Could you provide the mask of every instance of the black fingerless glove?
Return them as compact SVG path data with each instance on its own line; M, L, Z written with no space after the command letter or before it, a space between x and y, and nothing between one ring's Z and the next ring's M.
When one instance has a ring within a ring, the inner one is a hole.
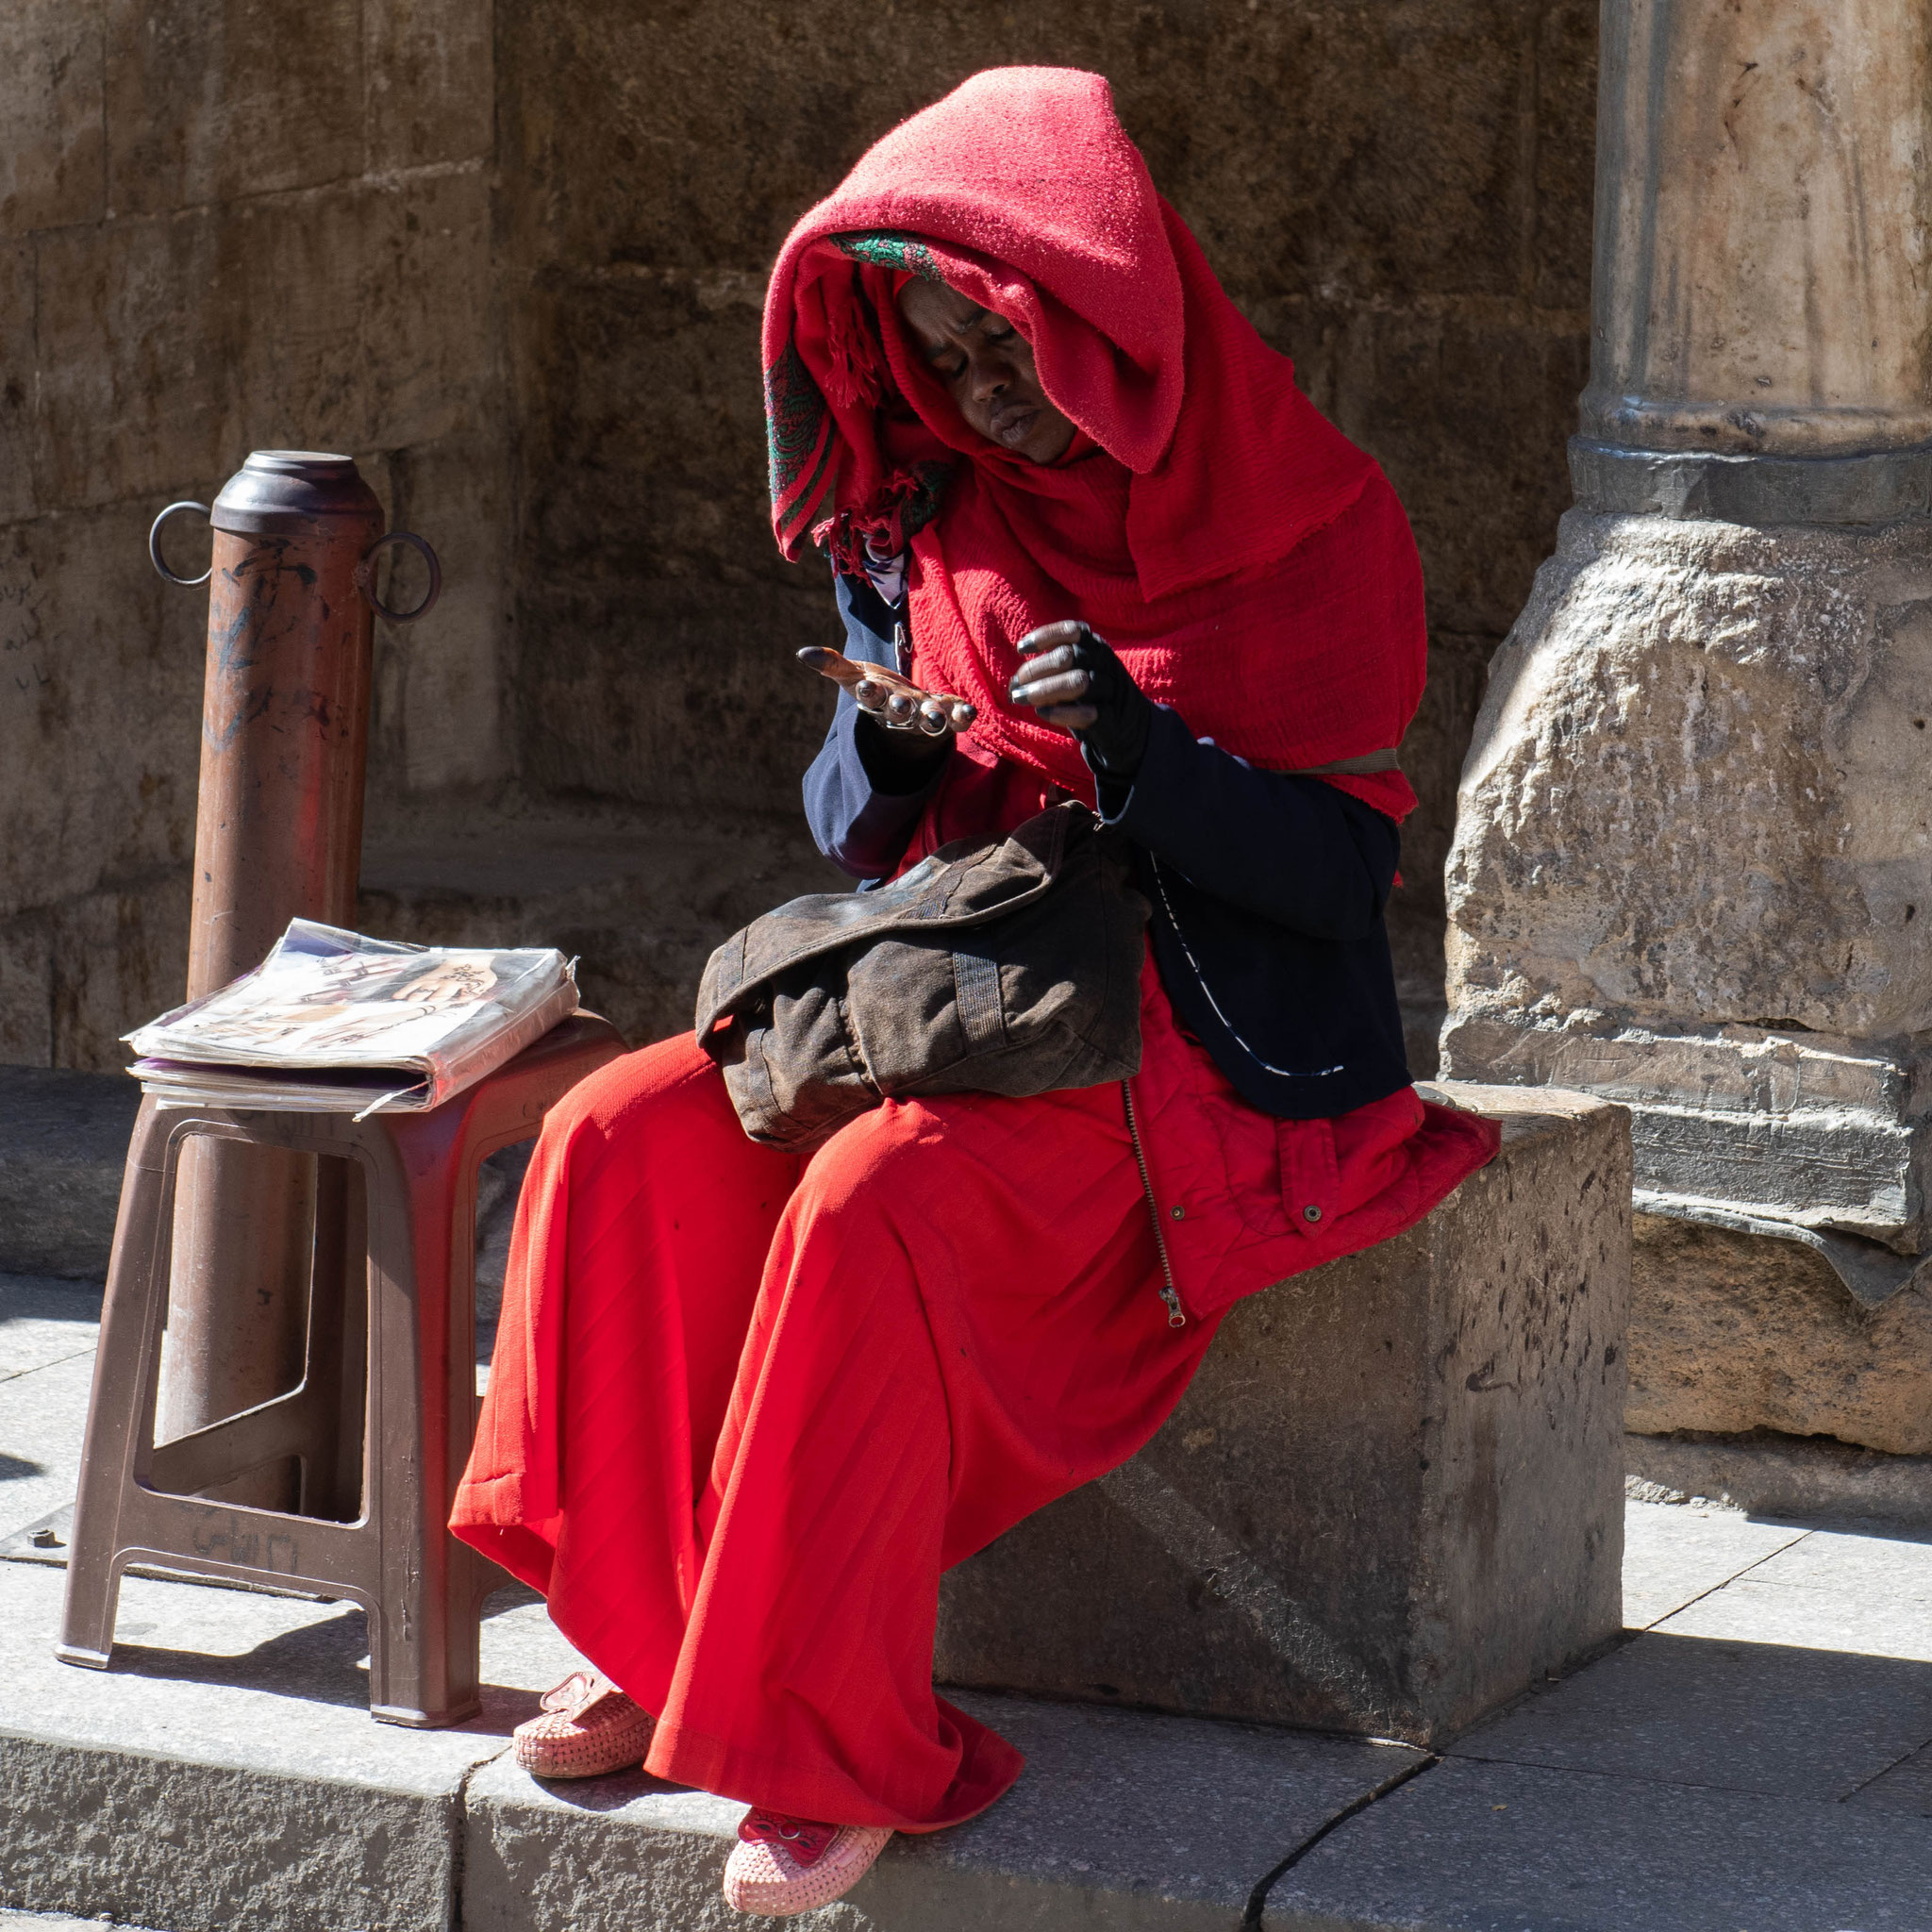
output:
M1099 774L1124 783L1131 781L1140 768L1150 737L1155 708L1105 640L1083 625L1081 637L1071 646L1075 665L1089 674L1090 687L1082 702L1092 705L1098 713L1094 724L1076 734L1090 766Z

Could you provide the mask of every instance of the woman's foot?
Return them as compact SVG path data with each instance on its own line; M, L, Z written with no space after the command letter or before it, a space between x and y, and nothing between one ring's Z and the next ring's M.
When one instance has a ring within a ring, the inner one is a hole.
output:
M514 1762L537 1777L560 1779L592 1777L640 1766L649 1749L656 1720L608 1680L593 1673L577 1672L541 1698L542 1714L517 1726L512 1734Z
M734 1847L725 1866L723 1890L725 1902L740 1912L780 1918L818 1907L843 1896L872 1866L891 1835L890 1828L839 1825L796 1819L755 1807L739 1825L740 1843Z

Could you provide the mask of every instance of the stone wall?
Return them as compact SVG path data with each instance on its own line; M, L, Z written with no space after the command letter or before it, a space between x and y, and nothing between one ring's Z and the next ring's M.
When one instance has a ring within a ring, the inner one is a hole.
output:
M252 446L349 449L399 517L434 531L449 577L444 608L408 653L384 639L373 790L383 800L493 786L507 770L500 698L507 442L491 239L492 50L488 13L464 0L314 0L298 10L265 0L12 0L0 13L0 1060L72 1066L119 1065L118 1032L182 994L207 594L163 586L145 559L146 524L172 498L208 499ZM176 525L176 568L200 569L207 540Z
M1084 64L1110 75L1124 120L1235 296L1326 410L1382 460L1411 509L1430 584L1432 689L1406 755L1422 792L1394 924L1420 1072L1432 1067L1441 984L1442 873L1457 774L1489 654L1513 620L1569 495L1562 449L1586 369L1595 9L1591 0L1198 0L1163 6L1081 0L1036 10L838 1L807 10L586 0L492 9L479 0L11 0L0 24L0 1061L111 1065L116 1033L179 993L200 670L198 596L159 585L142 554L146 521L174 495L208 496L252 445L353 449L398 516L439 545L449 588L428 623L380 640L369 836L387 854L379 912L414 935L486 936L447 859L452 840L499 846L490 907L515 906L520 850L532 905L551 882L547 854L717 841L721 911L799 877L794 787L829 708L790 659L832 622L820 572L779 563L765 527L757 327L765 268L789 225L883 128L977 67L1016 60ZM584 926L587 980L634 1035L681 1024L706 940L675 864L654 889L631 859L623 891ZM630 944L658 946L647 976L625 977Z

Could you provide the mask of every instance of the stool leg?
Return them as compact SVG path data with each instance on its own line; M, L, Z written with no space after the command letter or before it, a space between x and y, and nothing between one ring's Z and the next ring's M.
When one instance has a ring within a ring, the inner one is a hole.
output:
M480 1708L475 1576L468 1554L447 1531L448 1498L456 1472L449 1468L451 1230L455 1199L461 1193L455 1159L404 1161L395 1145L407 1138L406 1125L382 1150L382 1171L370 1189L369 1212L373 1332L368 1507L378 1530L380 1581L370 1621L372 1715L383 1722L436 1727L460 1722ZM470 1424L473 1391L462 1421Z
M173 1191L167 1172L167 1124L152 1100L144 1100L137 1119L124 1176L81 1459L57 1657L84 1667L106 1668L110 1657L120 1579L117 1558L123 1504L132 1486L136 1453L152 1444L160 1338L169 1278Z
M362 1224L362 1176L353 1158L325 1157L318 1159L314 1245L305 1351L304 1386L308 1441L302 1456L301 1512L339 1521L353 1521L359 1511L362 1483L364 1384L367 1326L366 1234Z

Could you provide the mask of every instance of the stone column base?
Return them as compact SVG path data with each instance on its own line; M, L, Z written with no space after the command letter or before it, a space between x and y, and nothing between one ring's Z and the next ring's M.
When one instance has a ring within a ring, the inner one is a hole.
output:
M1139 1457L1037 1515L948 1575L942 1594L936 1665L941 1681L1436 1742L1620 1631L1625 1326L1629 1293L1630 1146L1625 1110L1580 1093L1461 1086L1424 1091L1504 1119L1503 1153L1419 1225L1396 1240L1281 1284L1237 1306L1175 1413Z
M1734 1507L1757 1516L1816 1523L1874 1523L1932 1530L1932 1457L1892 1456L1823 1439L1803 1439L1766 1433L1748 1436L1696 1434L1628 1437L1629 1493L1638 1500L1663 1503L1708 1502Z
M1825 1257L1797 1243L1672 1218L1640 1213L1635 1217L1627 1424L1650 1437L1687 1431L1735 1437L1763 1430L1905 1456L1932 1456L1932 1280L1907 1285L1874 1308L1853 1299Z

